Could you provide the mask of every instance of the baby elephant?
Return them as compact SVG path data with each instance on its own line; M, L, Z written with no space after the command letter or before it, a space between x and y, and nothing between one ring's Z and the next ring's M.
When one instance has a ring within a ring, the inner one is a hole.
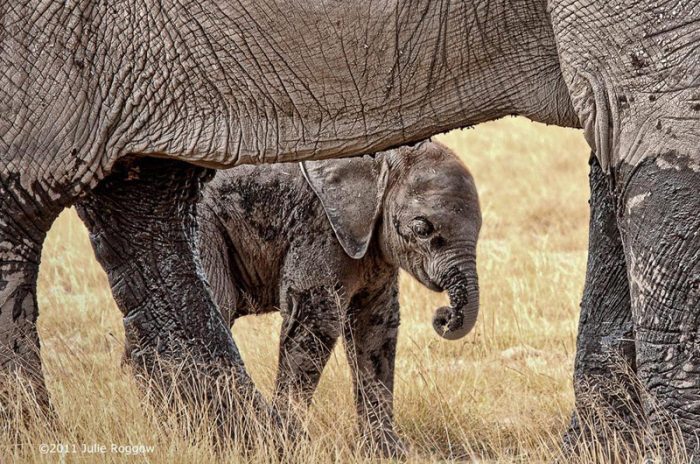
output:
M458 158L443 145L425 142L413 147L405 147L368 157L263 166L244 166L221 172L206 186L198 211L202 262L215 297L228 323L243 315L280 311L283 318L276 389L278 400L294 399L309 402L337 339L342 336L354 375L356 403L361 432L375 450L385 455L398 455L406 451L393 429L393 379L397 333L399 324L398 269L403 268L429 289L448 292L451 306L438 309L432 323L439 336L452 340L465 336L476 323L479 301L475 250L482 219L473 178Z

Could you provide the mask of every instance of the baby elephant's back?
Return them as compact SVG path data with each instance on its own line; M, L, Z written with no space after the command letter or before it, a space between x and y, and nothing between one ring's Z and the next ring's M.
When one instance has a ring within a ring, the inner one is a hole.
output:
M205 186L203 200L208 205L218 205L219 212L239 215L242 220L256 227L261 237L269 241L284 233L284 229L293 225L288 222L303 219L299 217L301 213L311 214L316 201L311 190L305 181L298 163L283 163L279 164L252 166L246 165L218 172L212 181Z
M323 211L319 202L306 182L297 163L286 163L273 165L243 166L217 172L216 177L205 186L202 199L198 206L200 233L200 249L204 268L220 307L236 306L236 316L258 312L268 312L279 305L280 271L291 243L302 235L327 233L316 229L323 228ZM245 292L245 299L239 296Z

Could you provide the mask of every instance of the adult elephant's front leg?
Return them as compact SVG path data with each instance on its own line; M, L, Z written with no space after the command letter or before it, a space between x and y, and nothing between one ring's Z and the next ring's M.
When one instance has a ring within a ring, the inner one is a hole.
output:
M167 387L177 387L179 393L213 399L220 410L219 420L226 421L237 415L231 409L237 405L235 399L215 394L217 383L233 378L242 399L251 399L264 407L245 370L240 355L227 327L215 305L208 285L204 279L196 246L196 226L195 207L201 184L208 171L178 161L134 158L117 166L109 177L77 205L79 214L89 229L92 243L98 259L108 274L114 297L124 316L128 360L138 371Z
M700 178L700 163L693 159L670 152L645 160L639 165L625 173L626 187L620 202L621 232L627 258L637 345L637 374L645 388L644 407L654 429L669 438L671 429L679 428L687 450L694 462L700 462Z
M611 437L611 431L621 434L623 439L629 440L642 419L640 402L634 375L636 367L635 356L634 333L624 252L617 223L615 199L609 183L596 158L592 156L590 162L590 215L588 261L585 286L581 305L574 377L574 388L577 406L564 442L570 452L587 443L605 444Z

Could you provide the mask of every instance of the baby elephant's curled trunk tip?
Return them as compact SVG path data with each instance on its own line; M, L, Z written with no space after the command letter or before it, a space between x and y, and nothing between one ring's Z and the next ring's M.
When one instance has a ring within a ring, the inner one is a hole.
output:
M447 290L450 300L450 305L438 308L433 317L433 327L437 334L448 340L456 340L464 337L472 330L476 323L479 311L479 293L476 275L470 276L465 272L453 273L445 279L443 287Z

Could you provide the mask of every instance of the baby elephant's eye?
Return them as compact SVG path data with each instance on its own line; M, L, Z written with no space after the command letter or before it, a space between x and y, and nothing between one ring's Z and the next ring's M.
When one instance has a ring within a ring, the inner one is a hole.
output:
M426 219L422 217L417 217L412 220L410 227L415 235L421 238L426 238L430 236L434 231L434 227L432 223Z

